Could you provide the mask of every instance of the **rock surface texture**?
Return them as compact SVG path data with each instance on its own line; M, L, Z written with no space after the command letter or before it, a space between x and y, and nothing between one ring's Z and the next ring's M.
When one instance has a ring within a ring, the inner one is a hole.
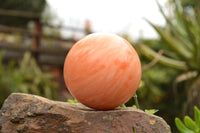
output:
M53 101L49 100L45 98L33 95L17 93L13 93L6 99L0 111L0 132L5 133L170 133L170 130L167 124L162 118L152 115L143 112L143 111L131 108L116 108L115 110L103 111L97 111L86 107L81 104L75 104L63 102Z

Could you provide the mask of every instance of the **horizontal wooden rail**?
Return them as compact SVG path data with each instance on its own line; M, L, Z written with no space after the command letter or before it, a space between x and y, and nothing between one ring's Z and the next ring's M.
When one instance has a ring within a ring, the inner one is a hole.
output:
M25 11L27 12L24 11L14 10L0 9L0 15L8 16L21 17L33 19L37 19L41 17L41 14L37 13L29 12Z
M74 44L75 40L71 39L67 39L63 38L50 35L45 35L42 33L35 33L28 30L23 29L19 28L4 26L5 25L0 25L0 32L9 33L18 33L28 36L32 37L39 36L42 38L47 38L56 40L68 42L73 42Z
M14 44L2 42L0 40L0 48L1 50L5 50L7 54L6 55L4 58L5 61L16 59L21 59L23 57L24 53L28 51L32 53L36 53L38 56L37 62L42 65L54 66L61 67L62 67L66 56L69 51L71 47L70 46L65 48L51 48L45 49L47 48L42 48L34 49L21 44Z
M36 50L30 47L24 46L26 45L18 44L14 44L3 42L0 41L0 49L10 50L13 51L20 52L24 52L28 51L40 54L49 55L64 56L66 56L67 52L69 51L71 47L70 46L65 48L47 48L49 49L43 48L39 48Z
M40 13L29 12L25 11L13 10L4 9L0 9L0 15L9 16L20 17L34 19L38 19L42 16L41 15ZM67 30L77 31L81 32L85 32L85 29L78 28L74 27L66 26L56 26L49 24L43 24L43 26L47 26L48 27L60 29Z
M48 27L55 29L68 30L80 32L84 33L85 31L85 29L78 28L69 26L56 26L49 24L44 24L41 26Z
M32 37L30 46L27 47L27 45L18 43L19 44L11 44L7 42L1 42L0 40L0 49L4 49L9 53L10 53L8 58L9 60L13 58L19 58L23 56L24 52L29 51L31 52L33 57L37 60L38 63L42 61L43 63L48 64L53 64L62 65L64 61L64 59L71 46L63 48L60 46L52 48L53 47L43 48L41 42L42 44L43 39L48 39L54 41L61 41L65 43L70 43L74 44L77 40L72 36L72 38L65 38L52 35L47 35L42 32L44 27L48 27L54 29L73 31L78 32L86 34L84 35L91 33L90 22L86 20L85 28L81 29L81 28L72 27L68 26L56 26L49 24L45 24L41 23L41 15L40 13L28 12L23 11L15 10L0 9L0 16L12 16L16 17L27 18L33 21L34 25L33 29L25 29L3 25L0 24L0 33L18 34L30 37L31 39Z

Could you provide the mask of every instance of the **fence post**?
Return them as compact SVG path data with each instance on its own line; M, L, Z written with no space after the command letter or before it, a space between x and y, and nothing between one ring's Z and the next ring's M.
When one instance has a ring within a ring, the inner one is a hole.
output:
M39 58L38 52L40 44L41 38L40 36L42 32L42 26L40 22L40 20L38 17L36 20L35 18L34 25L34 29L33 44L33 50L32 54L34 58L35 56L36 61L38 61L38 56Z
M87 35L91 33L92 33L91 30L91 22L88 20L86 20L85 23L85 28L84 26L85 30L85 34Z

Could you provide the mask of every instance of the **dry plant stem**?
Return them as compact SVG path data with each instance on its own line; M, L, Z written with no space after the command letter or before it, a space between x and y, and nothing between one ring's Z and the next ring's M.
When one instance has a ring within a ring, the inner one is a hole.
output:
M137 109L139 109L139 105L137 97L137 96L136 92L133 96L136 106Z
M165 52L162 50L160 50L157 55L154 59L155 60L152 60L149 64L145 65L142 69L144 71L155 65L160 59L160 56Z

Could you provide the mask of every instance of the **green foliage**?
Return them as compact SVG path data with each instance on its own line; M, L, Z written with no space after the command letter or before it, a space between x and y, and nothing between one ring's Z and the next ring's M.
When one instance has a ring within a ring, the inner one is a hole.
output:
M183 122L178 118L175 119L175 123L178 129L181 133L200 133L200 111L195 105L194 110L194 122L189 116L185 116L184 119L184 125Z
M124 104L121 105L122 108L126 108L126 105Z
M151 63L148 64L146 59L150 59L155 64L149 68L151 69L145 69L142 76L143 86L138 89L139 100L142 105L148 108L159 108L159 114L174 128L171 119L178 115L177 114L181 115L187 112L190 113L194 105L200 106L199 100L200 94L199 87L200 75L200 11L199 0L170 0L171 4L169 8L172 14L170 15L166 14L160 4L158 3L159 8L161 13L166 21L166 27L161 27L154 24L150 20L145 20L153 27L160 37L160 40L140 40L139 46L137 44L137 50L141 53L142 67L147 66Z
M200 6L200 1L198 0L182 0L182 3L183 7L191 7L195 9L199 8Z
M0 52L0 80L1 78L0 83L0 107L1 105L6 97L7 97L9 92L11 92L7 89L3 89L6 88L7 88L6 80L8 77L5 72L5 68L2 63L3 59L3 54L4 56L5 52ZM4 76L5 74L6 76L7 77Z
M46 5L46 0L0 0L0 9L16 10L21 11L27 12L42 13ZM11 26L22 27L26 27L28 22L31 20L27 18L16 17L12 16L8 16L0 15L0 24Z
M175 107L177 107L174 105L175 97L174 98L172 94L169 94L173 91L172 88L172 83L173 81L180 72L172 68L168 67L163 67L162 65L158 64L157 64L145 70L143 70L141 85L142 84L138 89L137 92L140 105L140 108L144 109L148 108L149 109L155 108L159 108L159 110L158 114L162 116L166 116L170 115L175 116L177 112L175 108L174 111L170 111ZM147 64L148 66L149 61L147 60L142 56L140 56L141 58L143 69ZM168 106L169 104L171 107L170 109Z
M194 11L198 9L190 8L184 8L182 5L185 3L180 3L183 1L173 0L172 5L176 8L173 8L174 17L173 19L174 21L171 20L172 18L167 17L159 4L158 5L162 14L165 19L167 23L166 29L162 29L161 27L155 25L149 21L147 19L147 21L157 32L168 47L173 51L176 56L170 58L173 60L181 62L185 62L186 67L185 70L187 71L191 70L195 70L199 72L200 70L199 65L200 67L200 25L199 27L200 21L200 14ZM159 62L165 61L169 63L172 63L172 61L167 61L164 59L160 58ZM151 52L150 55L154 57L155 57L155 53ZM174 66L176 66L177 62L173 62ZM146 52L150 51L154 51L152 50L146 50ZM166 54L166 56L170 56L167 53ZM148 46L144 46L145 49ZM145 53L145 51L142 52Z
M25 53L24 57L20 64L19 63L19 67L16 67L16 63L14 61L10 61L8 65L6 66L2 63L3 57L3 55L1 51L0 60L0 93L0 105L2 104L5 99L9 94L13 92L17 92L33 94L42 96L47 98L54 99L55 99L57 94L56 87L55 83L51 80L53 76L52 75L51 73L45 73L41 71L36 62L31 56L30 53Z
M128 107L124 104L123 103L120 107L124 108ZM135 106L137 105L133 105L130 107L137 109L139 109Z
M160 110L154 109L145 109L145 112L149 114L154 114Z
M131 107L137 109L136 105L132 105Z
M76 99L72 100L70 99L66 101L69 103L79 103Z
M143 111L149 114L154 114L160 110L154 109L146 109ZM132 105L131 107L135 109L138 109L136 105ZM126 108L126 106L127 105L123 104L119 107ZM73 104L73 101L72 102Z
M33 0L35 1L29 0L25 0L27 1L21 0L1 0L0 3L0 8L5 9L11 9L16 10L29 11L33 12L40 13L42 12L45 6L46 2L45 0Z

